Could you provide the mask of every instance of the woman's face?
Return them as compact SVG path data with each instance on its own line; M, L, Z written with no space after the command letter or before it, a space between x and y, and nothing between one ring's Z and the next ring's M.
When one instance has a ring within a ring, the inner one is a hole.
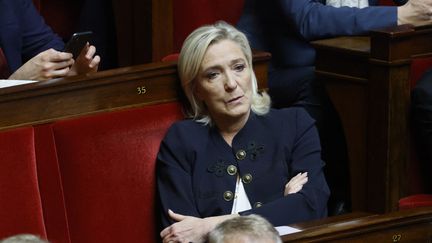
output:
M195 94L197 98L206 104L209 114L216 123L222 119L242 118L247 119L249 115L251 107L252 97L251 66L249 68L246 58L238 44L230 40L223 40L208 47L206 52L197 77Z

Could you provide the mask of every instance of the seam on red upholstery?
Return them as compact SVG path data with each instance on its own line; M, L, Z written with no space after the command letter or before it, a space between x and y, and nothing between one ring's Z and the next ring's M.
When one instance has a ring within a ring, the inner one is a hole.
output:
M43 201L42 202L43 209L46 222L46 227L48 239L52 242L59 243L71 243L66 210L60 170L59 168L54 136L52 130L52 124L46 124L42 125L34 126L35 134L35 143L36 159L38 168L40 188Z
M40 191L38 183L38 176L36 166L34 136L33 127L25 127L6 131L0 132L0 156L1 160L0 167L0 219L0 238L21 233L31 233L40 235L42 237L46 237L46 230L44 220Z

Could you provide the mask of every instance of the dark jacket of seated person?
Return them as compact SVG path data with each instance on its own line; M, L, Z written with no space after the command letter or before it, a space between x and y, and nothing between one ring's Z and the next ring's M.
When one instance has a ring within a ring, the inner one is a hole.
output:
M6 59L9 73L13 79L24 79L43 80L47 79L97 71L97 68L101 58L95 54L96 51L94 46L87 45L77 59L73 61L72 54L63 52L64 44L60 37L55 34L49 26L47 26L33 4L32 0L4 0L0 2L0 47Z
M162 241L202 242L206 234L217 224L227 219L241 215L259 214L276 226L325 217L327 213L327 203L329 191L323 172L324 163L321 159L319 139L313 120L302 107L277 110L270 109L270 97L264 92L258 94L256 78L252 66L252 54L246 37L233 27L224 23L198 28L186 39L180 55L178 67L183 89L192 107L189 114L192 119L178 122L171 127L162 142L157 159L157 183L161 206L161 218L164 229L161 233Z
M325 5L326 0L276 0L272 1L246 0L243 12L237 27L246 34L253 48L272 53L272 64L275 72L283 70L283 77L274 81L270 75L269 88L292 88L284 92L292 97L284 98L294 100L300 87L296 87L297 80L302 79L313 74L315 62L315 51L309 41L339 36L368 34L368 31L397 25L397 7L391 6L376 6L379 0L369 0L369 7L364 8L346 7L334 7Z
M50 27L46 25L43 19L35 8L31 0L6 0L4 1L0 1L0 45L5 55L11 72L13 72L17 69L24 63L41 52L51 48L58 50L62 50L64 48L64 44L60 37L55 34Z
M412 126L419 160L420 164L421 178L419 178L424 186L425 193L432 193L432 180L431 176L432 166L432 93L432 67L426 72L425 72L416 85L411 94Z

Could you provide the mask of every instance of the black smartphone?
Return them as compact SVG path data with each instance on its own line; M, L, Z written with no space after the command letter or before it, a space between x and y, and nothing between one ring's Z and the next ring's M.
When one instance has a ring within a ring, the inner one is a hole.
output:
M82 50L85 46L87 42L90 42L93 33L91 31L88 31L84 32L78 32L73 34L71 38L67 43L64 48L64 52L72 53L73 55L74 60L78 57Z

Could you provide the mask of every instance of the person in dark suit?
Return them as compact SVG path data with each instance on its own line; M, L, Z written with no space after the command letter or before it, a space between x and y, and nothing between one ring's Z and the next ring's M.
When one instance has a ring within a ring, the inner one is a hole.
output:
M346 35L360 35L367 34L369 30L395 26L399 24L413 24L417 25L431 23L430 16L431 1L419 0L412 0L401 7L389 6L373 6L378 4L378 0L369 0L370 7L361 8L325 6L325 0L282 0L272 1L246 0L243 13L237 25L238 29L246 34L253 48L271 52L272 56L269 86L273 101L282 104L290 104L301 101L307 94L307 85L302 82L307 77L313 75L315 58L315 52L309 41L314 40Z
M317 80L314 75L315 51L310 41L338 36L367 34L369 30L383 28L408 23L419 25L430 23L431 2L422 0L412 0L400 7L392 6L377 6L378 0L369 0L364 8L327 6L325 2L335 2L326 0L280 0L272 1L246 0L243 13L237 25L240 30L244 32L251 42L252 48L270 52L272 56L268 82L269 92L275 107L300 106L305 108L316 121L321 141L323 159L327 164L325 168L326 177L332 192L329 202L330 215L340 214L350 210L350 179L349 162L343 129L338 115L325 91L322 80ZM400 5L405 1L399 0Z
M33 4L32 0L4 0L0 2L0 47L7 61L8 67L11 74L9 79L21 79L42 80L97 71L98 65L100 61L100 57L95 54L95 47L88 44L75 61L73 60L72 54L63 52L64 44L60 38L45 23Z
M178 64L179 75L183 89L191 105L188 115L191 119L178 122L172 125L162 142L157 157L157 184L161 210L160 215L163 228L161 235L163 242L203 242L206 234L219 223L227 219L242 215L259 214L276 226L325 217L327 216L327 200L330 193L323 172L324 164L320 157L320 143L314 121L303 108L270 109L270 97L264 92L258 94L256 78L252 66L252 54L246 36L231 26L223 22L210 26L205 26L197 29L186 39L181 51Z
M422 175L423 183L425 186L425 193L432 193L432 181L431 177L432 165L432 69L429 69L417 83L415 87L412 91L411 103L412 115L412 127L414 132L414 136L420 164L420 168Z

